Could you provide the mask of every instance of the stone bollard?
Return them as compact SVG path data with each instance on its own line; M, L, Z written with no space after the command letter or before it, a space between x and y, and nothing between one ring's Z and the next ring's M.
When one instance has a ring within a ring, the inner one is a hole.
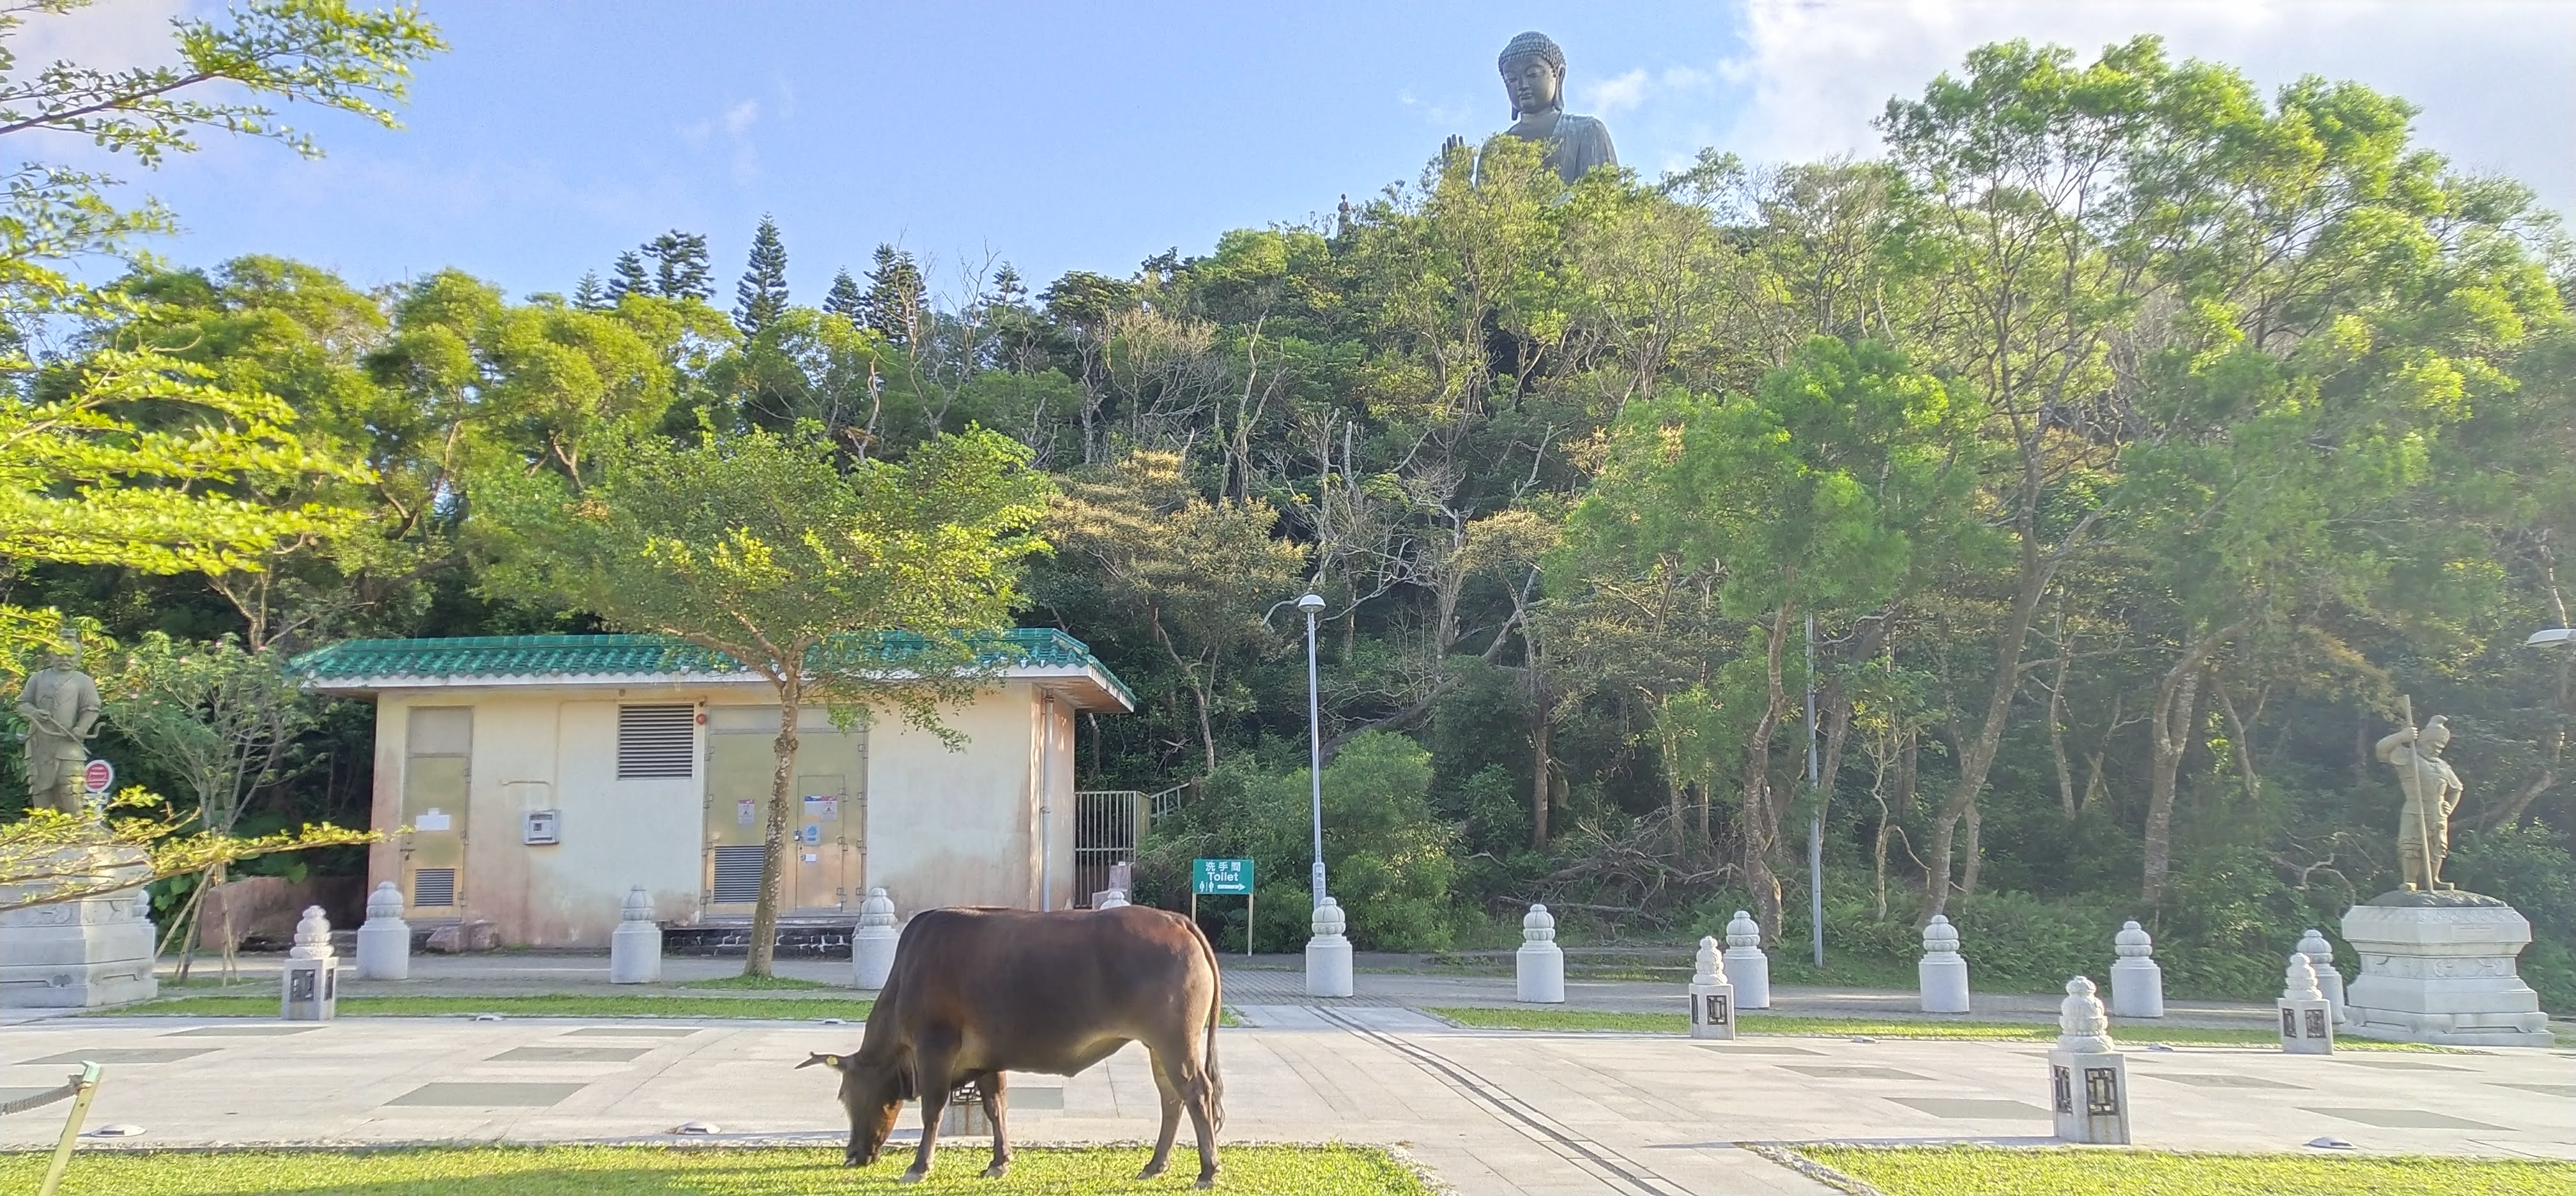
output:
M2060 1016L2061 1036L2048 1057L2051 1070L2051 1088L2056 1138L2073 1143L2126 1145L2131 1141L2124 1059L2111 1040L2108 1018L2089 978L2078 976L2068 982Z
M1766 1009L1770 1007L1768 958L1761 948L1761 933L1759 925L1746 911L1737 910L1726 929L1725 972L1736 988L1736 1009Z
M1533 904L1523 921L1525 943L1516 952L1516 1000L1525 1003L1564 1003L1565 997L1563 952L1555 942L1555 920L1543 904Z
M1731 982L1715 937L1701 939L1695 962L1695 972L1688 989L1690 1000L1690 1036L1695 1039L1732 1040L1736 1035L1737 986Z
M1967 1013L1971 1011L1968 966L1959 952L1960 936L1944 915L1934 915L1922 931L1924 954L1918 966L1921 1011L1929 1013Z
M1131 905L1124 890L1110 889L1096 895L1095 909L1110 909Z
M2294 949L2307 956L2315 969L2320 990L2330 1006L2333 1020L2338 1026L2347 1022L2343 977L2335 963L2332 945L2317 928L2309 928Z
M411 931L403 918L404 902L401 892L392 881L379 883L368 899L366 920L356 934L356 976L368 980L404 980L408 978Z
M858 923L852 935L853 987L870 991L881 991L890 977L899 937L895 921L895 906L883 887L871 887L862 902Z
M294 941L282 970L281 1021L332 1020L336 1015L336 980L338 961L330 940L330 927L319 905L307 907L294 932Z
M2282 1050L2286 1053L2331 1054L2333 1050L2332 1007L2320 990L2315 970L2306 953L2293 952L2288 958L2283 996L2276 1002L2279 1013Z
M2137 921L2127 921L2115 937L2115 959L2110 972L2112 1014L2124 1018L2160 1018L2165 1014L2160 969L2152 957L2152 938Z
M1311 937L1306 947L1306 991L1310 997L1349 997L1353 995L1352 945L1345 936L1346 916L1333 897L1326 896L1312 910L1310 924Z
M620 923L612 934L608 982L615 984L637 984L658 982L661 975L662 953L662 931L654 921L651 898L642 885L631 887L622 904Z

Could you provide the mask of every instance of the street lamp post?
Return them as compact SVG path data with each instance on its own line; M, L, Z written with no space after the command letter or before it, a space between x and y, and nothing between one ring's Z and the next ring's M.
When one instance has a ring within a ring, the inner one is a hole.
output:
M1317 658L1317 618L1327 603L1319 594L1309 592L1298 599L1297 607L1306 617L1306 642L1309 686L1310 774L1312 810L1312 844L1311 903L1320 908L1327 893L1322 831L1320 774L1321 768L1320 712Z

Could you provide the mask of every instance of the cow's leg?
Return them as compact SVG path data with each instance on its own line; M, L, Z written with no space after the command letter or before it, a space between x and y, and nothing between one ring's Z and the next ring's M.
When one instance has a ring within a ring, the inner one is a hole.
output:
M930 1045L917 1042L915 1050L915 1082L922 1116L922 1131L913 1166L898 1179L898 1183L916 1183L926 1178L931 1169L942 1113L957 1080L953 1067L954 1051L946 1044Z
M1168 1059L1170 1073L1163 1140L1166 1150L1175 1134L1175 1104L1189 1113L1195 1131L1201 1168L1195 1187L1213 1188L1219 1169L1215 1138L1213 1084L1193 1038L1185 1038L1154 1054L1158 1062Z
M1161 1100L1161 1126L1154 1151L1139 1176L1140 1180L1159 1177L1167 1168L1182 1108L1179 1089L1165 1069L1165 1056L1163 1052L1150 1052L1150 1066Z
M1006 1094L1003 1073L998 1070L982 1074L977 1081L977 1087L993 1130L993 1159L983 1173L984 1178L1001 1178L1007 1173L1011 1158L1006 1136L1005 1114Z

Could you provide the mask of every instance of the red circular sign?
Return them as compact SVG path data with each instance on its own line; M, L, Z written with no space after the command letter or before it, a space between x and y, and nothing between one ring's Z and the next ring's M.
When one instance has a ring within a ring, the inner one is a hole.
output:
M107 792L113 782L115 773L111 764L104 760L92 760L86 763L83 773L84 786L87 792L95 794Z

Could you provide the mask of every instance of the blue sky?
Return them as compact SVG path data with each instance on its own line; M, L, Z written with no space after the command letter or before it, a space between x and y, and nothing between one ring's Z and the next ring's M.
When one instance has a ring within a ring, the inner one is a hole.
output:
M2423 140L2468 165L2520 176L2563 212L2576 198L2576 3L2442 3L1833 0L1645 5L1338 3L1252 6L1183 4L427 3L454 50L422 66L401 132L305 114L331 154L309 163L276 146L211 139L206 152L155 172L117 171L177 210L187 231L151 248L172 260L204 264L247 251L297 256L376 285L453 264L520 293L567 289L580 274L667 227L708 233L724 301L761 213L783 226L797 298L812 303L839 265L861 271L874 244L891 240L925 257L940 291L992 258L1013 261L1036 285L1074 267L1121 275L1163 248L1203 252L1224 229L1302 220L1417 173L1447 132L1481 136L1509 122L1493 57L1521 29L1544 29L1567 50L1572 110L1605 118L1625 163L1655 173L1712 144L1763 162L1870 151L1869 117L1980 42L2018 35L2090 49L2137 32L2163 32L2180 53L2235 62L2267 86L2310 72L2358 79L2417 101ZM167 16L204 7L185 0L112 0L98 9L29 28L21 52L108 64L157 56ZM82 161L80 146L46 149Z

